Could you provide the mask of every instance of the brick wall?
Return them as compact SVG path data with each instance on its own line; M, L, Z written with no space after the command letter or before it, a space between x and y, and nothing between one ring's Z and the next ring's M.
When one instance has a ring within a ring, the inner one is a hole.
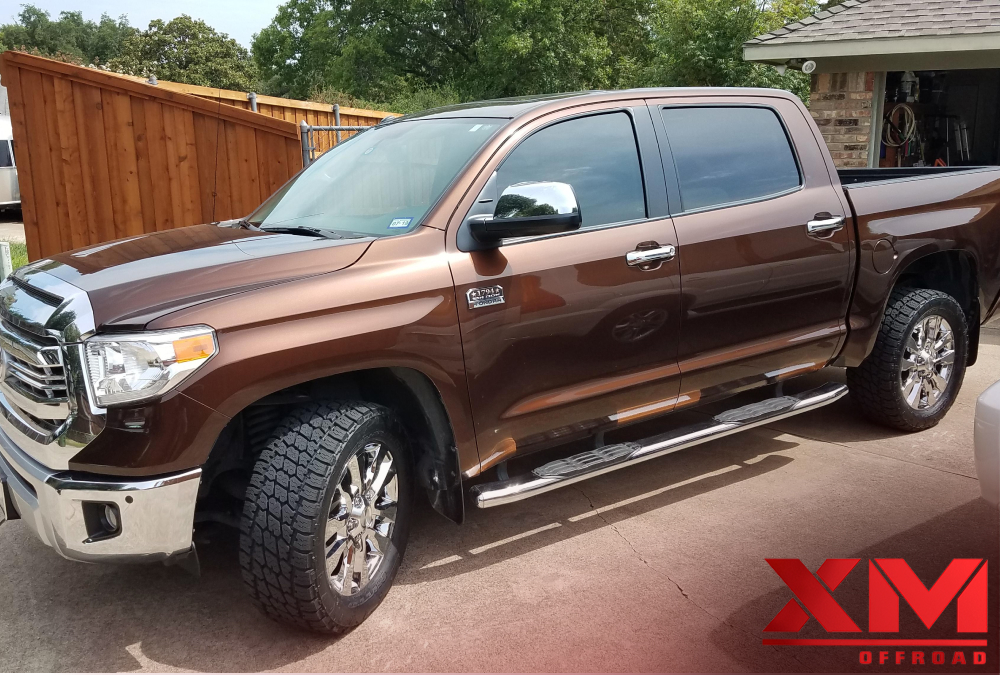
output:
M809 108L826 142L837 167L868 167L868 147L872 126L872 110L874 83L874 72L851 72L847 73L827 73L812 76Z

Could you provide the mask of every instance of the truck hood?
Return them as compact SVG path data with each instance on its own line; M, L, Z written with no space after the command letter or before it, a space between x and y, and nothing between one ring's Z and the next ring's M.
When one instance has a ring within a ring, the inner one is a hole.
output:
M198 225L128 238L57 255L35 264L45 271L85 291L89 295L97 326L119 330L140 328L160 316L193 305L289 280L331 272L350 266L361 257L373 240L369 238L336 240L289 234L270 233L217 225Z

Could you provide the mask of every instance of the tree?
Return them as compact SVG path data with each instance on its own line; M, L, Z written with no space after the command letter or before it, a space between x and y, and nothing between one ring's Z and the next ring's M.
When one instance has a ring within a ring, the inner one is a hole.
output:
M254 37L252 51L269 93L304 96L322 87L357 97L386 101L398 97L400 92L450 91L465 99L603 87L629 86L649 56L648 19L652 0L329 0L290 0L281 7L273 22Z
M743 61L742 46L746 41L816 11L817 3L812 0L660 0L653 19L653 38L656 54L645 72L646 83L652 86L742 86L773 87L791 90L804 99L808 96L809 84L808 77L797 71L789 70L782 76L771 66Z
M304 99L314 91L330 84L330 69L341 55L347 35L347 27L344 19L347 12L346 3L323 0L291 0L280 6L271 24L254 36L251 51L260 73L262 89L270 94Z
M807 79L799 73L778 74L772 67L743 62L742 43L820 8L818 0L286 0L270 25L254 36L252 51L266 93L299 97L319 96L328 101L353 102L400 111L431 101L442 102L587 89L622 88L640 85L776 86L807 94Z
M48 13L30 4L22 6L17 22L0 26L0 43L14 49L23 49L51 57L68 57L72 60L89 64L104 64L118 54L124 41L137 32L123 16L116 20L105 14L98 23L84 20L81 12L61 12L59 20L53 21Z
M219 33L204 22L184 15L167 22L154 19L146 30L134 34L125 41L119 55L109 61L109 67L119 72L142 76L154 75L160 79L197 85L247 91L257 89L257 71L248 51L227 35Z

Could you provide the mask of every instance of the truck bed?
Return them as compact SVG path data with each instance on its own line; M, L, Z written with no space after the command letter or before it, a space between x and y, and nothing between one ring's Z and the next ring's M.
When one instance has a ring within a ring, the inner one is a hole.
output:
M950 174L960 172L968 172L996 168L987 166L952 166L948 167L860 168L853 168L837 169L842 185L851 186L904 179L928 177L944 174Z

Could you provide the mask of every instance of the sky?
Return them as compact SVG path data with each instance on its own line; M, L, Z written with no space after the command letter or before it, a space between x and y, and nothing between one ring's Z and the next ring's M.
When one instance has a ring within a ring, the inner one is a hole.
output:
M184 13L202 20L220 32L226 33L249 49L252 34L269 24L283 0L158 0L154 2L150 0L0 0L0 23L7 23L15 19L23 3L32 4L48 12L55 20L61 11L82 11L85 19L98 21L104 12L116 18L123 14L127 15L130 24L139 28L146 28L150 20L157 19L169 20Z

